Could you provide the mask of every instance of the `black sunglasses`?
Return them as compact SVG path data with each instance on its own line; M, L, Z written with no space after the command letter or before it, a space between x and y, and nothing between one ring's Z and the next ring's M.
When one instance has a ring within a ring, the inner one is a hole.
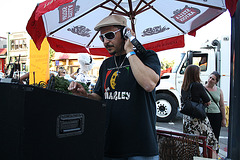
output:
M104 34L102 34L99 36L101 41L104 42L104 38L106 38L108 40L113 40L115 37L115 33L121 30L119 29L120 30L112 31L108 32Z

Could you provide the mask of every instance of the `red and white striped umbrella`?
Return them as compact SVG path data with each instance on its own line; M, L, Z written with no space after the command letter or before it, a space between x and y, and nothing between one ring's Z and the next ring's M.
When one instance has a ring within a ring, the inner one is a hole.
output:
M110 56L97 35L100 34L94 30L95 25L101 20L107 16L113 14L123 15L128 21L128 26L134 30L136 34L136 38L141 42L146 49L151 49L157 52L163 50L174 48L184 47L184 34L189 34L194 35L197 29L198 29L205 25L226 11L226 7L225 0L88 0L47 0L37 5L27 25L27 30L35 43L38 49L40 49L42 41L46 36L51 48L58 52L73 53L82 53L89 52L93 55L101 55Z

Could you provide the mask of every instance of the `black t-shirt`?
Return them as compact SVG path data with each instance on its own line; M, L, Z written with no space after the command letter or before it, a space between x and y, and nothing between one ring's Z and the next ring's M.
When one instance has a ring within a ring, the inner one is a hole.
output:
M122 67L118 69L116 66L113 56L104 61L100 68L99 77L94 92L101 96L106 104L107 108L107 116L108 120L105 145L105 156L110 157L119 157L142 156L153 156L158 154L158 150L155 127L156 119L155 90L151 92L146 92L137 82L133 75L128 59L124 55L116 57L116 62L119 67L123 61ZM154 70L160 76L160 63L156 53L153 51L148 51L148 53L143 56L137 54L143 63Z
M201 97L202 100L204 104L205 103L206 103L210 101L210 99L205 90L203 85L201 83L195 82L192 84L191 93L192 101L197 102L199 102ZM188 96L187 92L188 91L181 90L181 96L182 96L181 100L183 101L185 98L186 100L187 94Z

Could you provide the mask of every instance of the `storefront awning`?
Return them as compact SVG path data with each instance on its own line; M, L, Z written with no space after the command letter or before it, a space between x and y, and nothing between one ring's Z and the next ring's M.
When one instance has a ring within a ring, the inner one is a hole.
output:
M0 56L2 56L6 55L7 51L7 48L0 48Z

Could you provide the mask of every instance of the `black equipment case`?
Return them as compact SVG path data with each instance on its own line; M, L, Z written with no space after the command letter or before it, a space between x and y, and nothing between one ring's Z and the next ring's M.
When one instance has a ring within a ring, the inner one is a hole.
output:
M0 83L0 159L3 160L101 160L104 152L104 138L106 109L102 103L98 101L92 100L86 98L58 92L33 86L8 83Z

